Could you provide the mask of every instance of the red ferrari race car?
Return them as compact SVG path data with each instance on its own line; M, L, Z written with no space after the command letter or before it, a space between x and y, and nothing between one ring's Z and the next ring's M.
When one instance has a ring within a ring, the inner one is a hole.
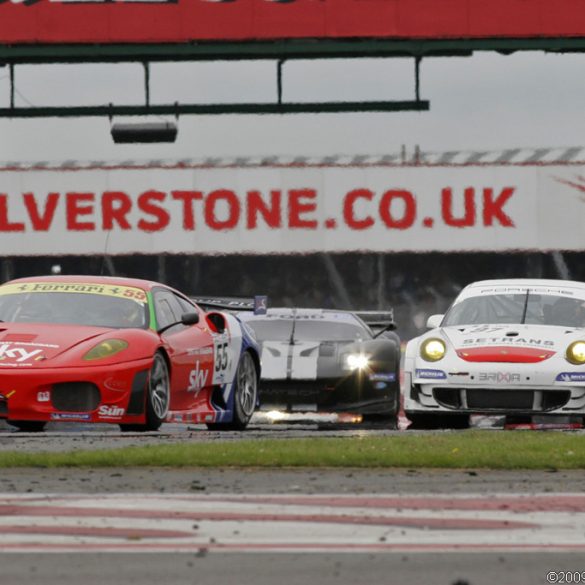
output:
M211 429L245 429L257 405L257 391L260 368L258 347L248 328L234 315L217 311L206 312L179 292L160 283L128 278L77 276L48 276L13 280L0 286L0 418L23 431L42 431L48 421L69 421L119 424L122 430L157 430L164 421L204 423Z

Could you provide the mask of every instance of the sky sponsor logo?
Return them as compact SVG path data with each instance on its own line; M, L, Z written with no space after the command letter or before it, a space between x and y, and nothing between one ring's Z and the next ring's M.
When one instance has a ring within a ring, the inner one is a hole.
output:
M209 373L207 370L200 369L200 363L198 360L194 369L190 371L189 380L189 386L187 390L190 392L199 393L206 385L206 383Z
M35 356L43 352L41 349L37 349L30 351L22 347L13 346L9 343L5 343L0 345L0 360L8 359L15 360L16 363L20 363L28 361Z

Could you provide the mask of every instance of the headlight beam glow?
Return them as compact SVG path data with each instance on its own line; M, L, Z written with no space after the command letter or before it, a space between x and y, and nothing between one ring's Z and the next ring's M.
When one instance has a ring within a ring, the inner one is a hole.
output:
M442 339L436 338L430 338L425 340L421 346L420 353L421 356L425 361L434 362L441 360L444 356L446 352L446 347L445 343Z
M346 363L350 370L362 370L366 369L369 365L370 361L368 356L364 354L349 354L346 358Z
M581 365L585 364L585 341L575 341L569 345L566 351L566 360L575 365Z

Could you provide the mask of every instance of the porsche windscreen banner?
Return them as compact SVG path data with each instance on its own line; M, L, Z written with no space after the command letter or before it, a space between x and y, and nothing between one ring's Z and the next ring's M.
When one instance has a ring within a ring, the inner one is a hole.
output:
M228 167L194 168L138 167L38 170L0 170L0 244L6 256L81 254L179 253L194 254L299 254L313 252L372 251L376 252L431 251L456 252L460 251L581 250L585 248L585 167L578 165L510 165L478 166Z
M579 37L585 34L585 7L581 0L542 0L515 2L508 0L450 0L444 3L433 0L96 0L0 0L0 45L57 43L62 44L85 43L182 43L199 40L238 41L260 39L310 38L315 39L340 38L476 38Z

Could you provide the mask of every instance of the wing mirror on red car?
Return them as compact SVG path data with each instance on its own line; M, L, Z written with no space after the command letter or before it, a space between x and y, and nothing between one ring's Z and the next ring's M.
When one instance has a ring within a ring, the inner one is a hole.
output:
M199 314L196 312L183 313L181 320L166 325L158 330L159 335L163 333L169 329L175 326L180 324L188 326L193 325L198 323L200 319Z
M200 320L199 313L195 312L190 312L182 315L181 323L185 325L192 325L197 324Z

